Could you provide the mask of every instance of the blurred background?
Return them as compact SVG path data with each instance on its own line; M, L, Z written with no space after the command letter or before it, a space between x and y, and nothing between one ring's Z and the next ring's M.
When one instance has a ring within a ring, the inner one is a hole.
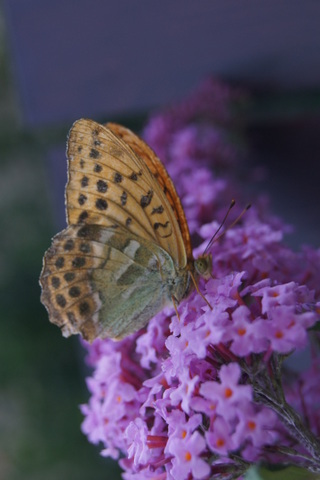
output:
M209 74L244 87L253 94L247 116L248 162L265 166L270 173L262 187L270 193L272 210L297 229L288 241L295 249L303 242L319 247L320 61L320 3L316 0L271 0L260 2L230 0L216 1L163 0L159 2L120 0L112 2L105 0L1 0L0 5L0 277L1 313L0 336L0 480L72 480L120 478L120 471L114 463L100 456L98 447L91 446L79 430L82 419L78 406L89 399L84 379L87 373L78 339L63 339L59 330L48 322L47 313L39 301L40 293L38 282L44 251L49 247L51 237L65 226L63 191L66 177L65 143L68 130L76 118L87 117L100 121L113 120L122 123L138 132L151 112L183 98Z

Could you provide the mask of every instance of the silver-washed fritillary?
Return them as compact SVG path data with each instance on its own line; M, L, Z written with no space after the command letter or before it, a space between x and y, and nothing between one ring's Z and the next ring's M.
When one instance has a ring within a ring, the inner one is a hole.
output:
M74 123L70 131L67 148L68 166L68 182L66 188L66 211L68 227L53 238L52 245L45 254L40 280L42 288L41 300L47 309L50 321L61 327L64 336L80 333L87 341L107 337L120 339L142 328L154 315L171 302L175 305L188 295L197 284L195 279L198 275L209 276L211 269L211 255L206 255L193 260L189 230L181 203L173 184L164 166L154 152L138 137L126 128L112 123L101 125L91 120L82 119Z

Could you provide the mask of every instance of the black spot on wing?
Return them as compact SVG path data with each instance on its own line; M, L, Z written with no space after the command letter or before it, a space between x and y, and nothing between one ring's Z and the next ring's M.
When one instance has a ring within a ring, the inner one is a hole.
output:
M85 201L86 203L87 197L87 196L81 193L80 195L79 193L78 202L80 206L84 205Z
M56 268L59 269L63 267L65 263L65 261L63 257L58 257L58 258L55 263Z
M167 228L168 224L169 226L169 222L168 220L165 224L158 222L157 221L154 225L154 229L157 230L160 228Z
M90 306L88 302L84 301L85 302L80 303L79 307L79 311L80 315L84 316L85 315L90 311Z
M63 308L65 307L67 303L65 297L61 294L57 294L56 297L56 301L59 306Z
M81 238L85 238L89 236L91 229L89 225L84 225L83 227L79 228L78 233L77 231L77 236Z
M149 190L147 194L146 195L142 195L140 199L140 204L142 208L146 208L151 202L153 195L153 190Z
M153 208L152 213L151 211L152 216L154 214L159 214L163 213L164 209L164 208L161 204L160 206Z
M72 262L72 266L75 268L80 268L84 266L86 262L86 259L83 257L75 257Z
M107 201L105 199L99 198L97 199L95 204L97 209L103 211L101 210L106 210L108 206Z
M154 230L160 232L158 233L161 237L162 238L166 238L170 237L172 233L172 229L170 228L168 231L168 227L170 227L170 221L166 221L166 223L156 222L153 226Z
M89 178L87 176L83 176L81 180L81 187L84 188L88 186L89 182Z
M120 198L121 204L123 206L125 206L127 202L127 192L123 191L123 192Z
M99 179L101 180L98 180L96 185L97 187L97 191L101 193L105 193L107 191L108 187L107 183L106 182L106 181Z
M87 211L86 212L85 210L81 212L78 218L78 223L82 223L83 222L87 219L89 215Z
M68 282L69 282L73 281L75 277L75 273L73 272L66 272L64 275L64 279Z
M73 286L69 289L69 293L68 291L70 297L75 298L80 296L81 292L79 287L77 286Z
M64 250L67 251L71 251L74 247L74 241L72 239L69 239L65 242L64 246Z
M60 283L60 279L58 277L54 276L51 279L51 281L53 288L57 289L58 287L59 289Z
M90 157L96 159L100 157L100 155L99 151L93 148L92 148L89 155Z
M114 175L114 182L117 183L121 183L123 179L123 177L119 172L115 172Z

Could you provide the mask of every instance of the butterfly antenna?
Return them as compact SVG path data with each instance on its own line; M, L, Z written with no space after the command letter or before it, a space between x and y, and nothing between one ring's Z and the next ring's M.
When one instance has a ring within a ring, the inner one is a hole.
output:
M219 235L218 234L225 223L226 220L231 210L235 204L235 200L232 200L228 209L219 227L212 237L211 238L203 254L204 256L210 248L211 248L212 244L220 239L229 229L233 228L234 225L239 222L239 221L247 210L249 210L252 204L248 204L242 211L236 219Z
M233 198L226 213L220 225L214 234L211 238L206 248L203 253L203 255L205 255L213 243L216 237L223 226L231 210L234 206L235 205L235 201Z

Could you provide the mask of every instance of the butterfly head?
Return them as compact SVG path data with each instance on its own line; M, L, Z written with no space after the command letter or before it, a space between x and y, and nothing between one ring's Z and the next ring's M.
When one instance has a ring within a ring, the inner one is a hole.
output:
M194 265L196 273L200 275L202 277L208 280L211 276L212 266L212 255L210 254L205 254L203 255L202 255L194 261Z

